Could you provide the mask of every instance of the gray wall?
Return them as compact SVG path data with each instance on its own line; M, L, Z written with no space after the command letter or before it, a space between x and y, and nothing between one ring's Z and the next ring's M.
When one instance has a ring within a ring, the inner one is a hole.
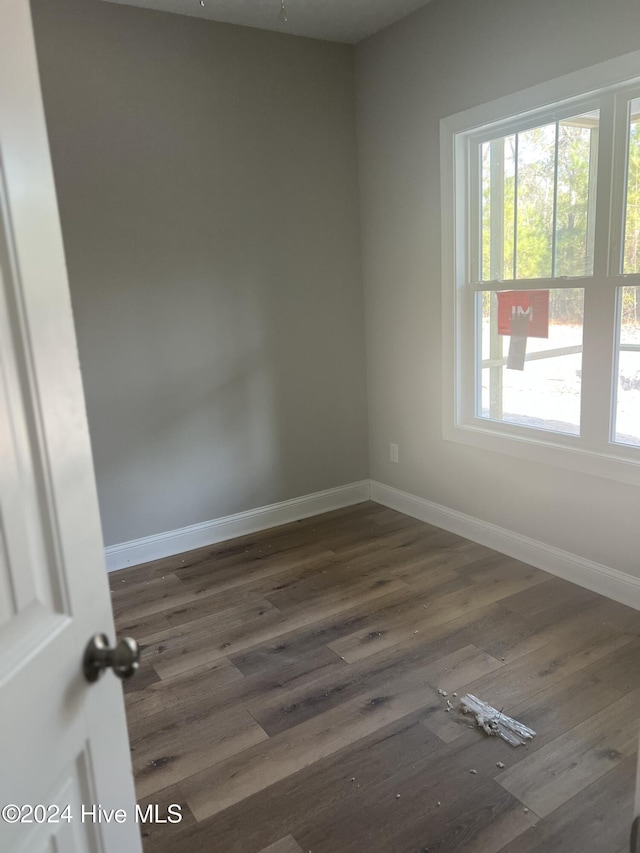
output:
M360 45L357 50L359 157L365 297L371 476L395 487L639 576L638 539L639 489L442 440L442 362L440 248L440 185L439 121L443 117L580 68L637 49L640 44L640 4L635 0L439 0ZM389 464L389 441L400 443L400 464Z
M352 48L87 0L33 0L37 40L90 422L106 544L121 542L371 476L420 496L640 576L637 555L638 488L442 441L439 118L639 47L640 6L633 0L437 0L409 18L357 46L359 146L356 164ZM357 185L359 169L367 344L365 372ZM388 463L389 441L400 444L400 465Z
M358 480L368 475L363 316L358 220L353 51L348 47L88 0L33 0L34 22L94 454L105 542L110 545Z

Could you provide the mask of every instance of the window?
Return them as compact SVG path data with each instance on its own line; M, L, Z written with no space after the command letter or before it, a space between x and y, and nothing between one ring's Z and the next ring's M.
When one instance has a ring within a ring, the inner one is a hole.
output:
M615 441L640 448L640 287L625 287L620 288L620 298L618 329L619 333L615 415Z
M632 54L442 121L443 276L445 360L445 437L640 484L640 79L628 79L640 56Z

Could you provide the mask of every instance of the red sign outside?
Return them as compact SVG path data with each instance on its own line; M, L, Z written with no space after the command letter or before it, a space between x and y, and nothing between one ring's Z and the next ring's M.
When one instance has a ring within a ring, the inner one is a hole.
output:
M536 290L534 291L505 291L497 293L498 301L498 334L510 336L512 317L528 317L527 332L527 337L549 338L549 290Z

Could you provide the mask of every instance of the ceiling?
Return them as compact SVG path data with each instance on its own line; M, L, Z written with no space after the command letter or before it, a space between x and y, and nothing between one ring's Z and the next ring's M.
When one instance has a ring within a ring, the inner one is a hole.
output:
M427 4L431 0L284 0L287 21L283 20L281 9L281 0L107 0L113 2L186 15L262 29L309 37L353 44L396 21Z

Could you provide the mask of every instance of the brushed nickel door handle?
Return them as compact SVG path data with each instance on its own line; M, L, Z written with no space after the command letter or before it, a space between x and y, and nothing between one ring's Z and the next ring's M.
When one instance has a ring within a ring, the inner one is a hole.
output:
M90 682L96 682L105 669L112 668L115 675L121 679L127 679L134 675L139 668L140 654L138 643L133 638L123 637L115 647L110 647L108 637L104 634L95 634L85 648L83 659L83 670L86 680Z

